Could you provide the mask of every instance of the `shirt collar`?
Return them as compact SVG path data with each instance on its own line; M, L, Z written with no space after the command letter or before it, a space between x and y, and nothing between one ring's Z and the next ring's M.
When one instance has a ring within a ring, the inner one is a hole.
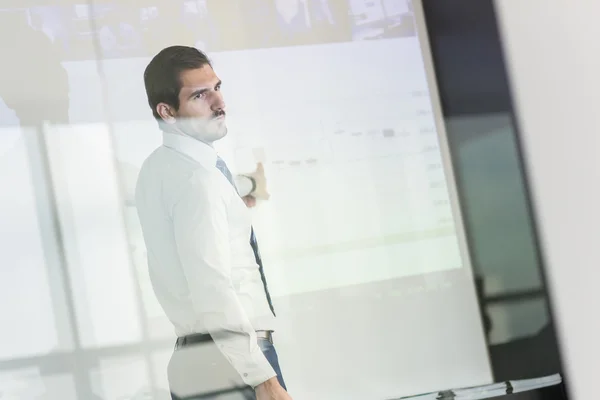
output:
M190 137L171 133L163 132L163 142L164 146L186 155L206 167L211 168L216 166L217 159L218 155L215 149L205 143Z

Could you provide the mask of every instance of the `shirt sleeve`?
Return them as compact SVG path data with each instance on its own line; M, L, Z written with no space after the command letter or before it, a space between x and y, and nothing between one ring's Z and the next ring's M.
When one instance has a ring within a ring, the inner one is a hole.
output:
M231 277L231 253L226 199L214 193L209 194L209 185L193 177L172 209L174 233L180 259L188 284L195 312L200 323L204 325L220 350L248 386L254 387L277 375L258 346L256 334L235 292Z
M253 185L251 180L247 176L241 175L236 175L234 178L234 182L240 196L240 197L244 197L250 195L252 191Z

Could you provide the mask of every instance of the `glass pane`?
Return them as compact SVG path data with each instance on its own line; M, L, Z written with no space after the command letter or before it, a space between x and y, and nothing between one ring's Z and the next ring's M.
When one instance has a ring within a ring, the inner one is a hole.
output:
M104 359L100 360L98 367L91 370L90 375L93 392L103 399L133 399L146 393L150 386L150 382L148 372L148 367L144 359L136 356L126 357Z
M153 55L166 46L192 44L207 51L216 72L224 84L222 92L227 104L228 136L215 145L234 173L253 172L258 161L264 164L272 198L252 210L271 291L278 311L278 346L288 379L298 396L337 398L360 397L396 397L445 386L476 384L491 379L469 263L465 253L445 137L434 93L430 89L432 68L423 51L424 28L417 36L414 13L408 2L290 1L262 2L208 0L204 1L158 1L138 12L115 0L105 5L106 14L132 35L107 24L106 33L119 39L102 44L101 66L106 82L107 103L121 179L125 186L127 223L133 255L152 332L163 314L152 295L140 230L133 204L133 183L145 157L161 144L161 134L148 106L143 80L144 70ZM315 365L313 352L330 355ZM398 376L412 375L413 379L398 385ZM419 363L398 363L398 354Z
M20 400L24 399L47 400L53 400L57 399L66 400L79 400L76 394L74 381L72 376L67 374L57 375L42 375L38 369L34 368L27 368L0 372L0 397L4 400Z
M489 344L496 344L503 343L537 333L549 322L548 312L544 297L538 300L521 301L512 303L490 305L487 308L488 314L491 319L492 327L489 337Z
M32 158L39 157L35 147L30 145L36 134L35 129L23 129L16 127L5 127L0 129L0 190L5 194L0 197L0 252L2 258L0 273L0 299L3 330L0 330L0 358L8 359L36 355L70 347L70 341L68 337L69 325L64 319L65 306L61 299L62 286L60 280L60 268L55 257L57 249L47 195L45 191L46 184L31 166ZM56 322L57 318L62 322L59 328L62 333L57 332Z
M131 265L127 237L124 227L122 208L123 201L119 190L110 137L106 126L99 124L80 124L70 126L50 127L45 131L53 174L55 178L61 224L63 231L82 345L86 347L105 346L137 341L142 339L139 310L136 295L136 284Z
M154 383L155 387L159 389L168 391L169 389L168 381L167 376L167 367L173 353L173 347L167 348L161 351L157 351L152 354L152 360L154 371Z
M134 194L138 173L143 161L161 142L161 138L156 129L156 123L152 121L119 121L112 126L115 139L115 148L119 174L125 198L124 209L126 228L129 239L131 256L141 291L141 300L147 320L149 337L158 339L175 337L172 325L165 315L153 291L147 264L147 253L135 204Z
M531 225L522 173L520 169L511 115L505 114L490 114L473 117L454 118L448 121L448 130L456 142L458 164L462 181L465 209L473 241L474 264L480 274L484 276L486 293L491 294L541 287L539 263L536 253L533 229Z
M124 210L126 226L129 237L131 255L141 292L141 300L147 322L148 334L150 338L160 339L165 338L174 338L174 330L154 294L147 265L147 261L146 250L136 209L132 206L125 206ZM122 176L127 186L127 166L121 165Z

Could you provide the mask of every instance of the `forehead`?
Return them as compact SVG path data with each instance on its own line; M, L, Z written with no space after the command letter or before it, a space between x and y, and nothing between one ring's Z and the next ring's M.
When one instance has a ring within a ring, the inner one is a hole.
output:
M204 88L211 88L219 82L219 79L211 66L207 64L200 68L187 70L183 71L180 75L180 79L182 87L182 92L185 90L192 91Z

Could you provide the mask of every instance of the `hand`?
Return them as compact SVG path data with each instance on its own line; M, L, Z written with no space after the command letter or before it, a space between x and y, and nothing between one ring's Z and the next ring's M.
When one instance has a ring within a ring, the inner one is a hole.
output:
M263 163L258 163L256 171L248 175L250 177L254 179L256 186L255 190L247 197L252 197L256 200L267 200L271 197L267 190L267 184L264 169Z
M256 206L256 199L255 197L251 195L248 195L242 198L242 199L248 208L251 208Z
M255 389L257 400L292 400L292 399L287 392L279 383L276 377L274 377L263 383L257 386Z

